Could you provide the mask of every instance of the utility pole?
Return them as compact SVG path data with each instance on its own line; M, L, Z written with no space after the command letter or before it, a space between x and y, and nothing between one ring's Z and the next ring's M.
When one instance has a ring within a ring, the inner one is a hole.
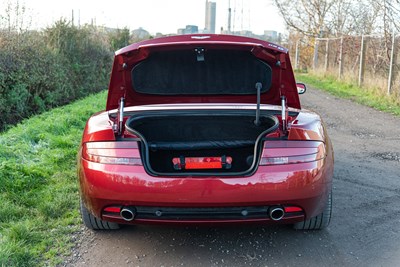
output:
M318 55L319 39L317 38L315 38L314 49L313 64L313 69L316 70L318 66Z
M299 69L299 49L300 39L296 41L295 57L295 69Z
M320 28L318 36L315 38L314 49L313 65L313 69L316 70L318 66L318 58L319 42L319 38L323 37L322 36L322 31Z
M393 67L395 55L395 27L393 27L392 40L391 54L390 59L389 73L388 82L387 94L390 95L392 90L393 78Z
M366 46L366 38L363 34L362 36L361 43L360 59L359 74L358 85L361 86L363 85L364 79L365 64Z
M329 39L327 39L326 42L325 60L325 72L329 71L328 70L329 64Z
M340 46L339 63L339 80L343 78L343 59L344 61L343 53L344 37L342 36L340 40Z

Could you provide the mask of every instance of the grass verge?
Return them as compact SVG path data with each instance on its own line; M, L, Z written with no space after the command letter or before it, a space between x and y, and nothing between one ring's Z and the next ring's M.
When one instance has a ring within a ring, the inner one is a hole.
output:
M88 97L63 107L57 108L26 120L0 135L0 266L32 266L55 265L60 262L62 256L68 253L72 245L69 234L77 230L80 223L78 207L79 200L76 176L76 155L85 123L89 116L95 112L103 109L106 97L106 91Z
M338 81L334 76L310 73L296 73L296 80L299 82L303 82L318 89L326 91L336 96L343 98L350 99L358 103L386 112L391 113L400 117L400 98L395 96L388 96L384 94L377 88L370 88L360 87L352 83Z

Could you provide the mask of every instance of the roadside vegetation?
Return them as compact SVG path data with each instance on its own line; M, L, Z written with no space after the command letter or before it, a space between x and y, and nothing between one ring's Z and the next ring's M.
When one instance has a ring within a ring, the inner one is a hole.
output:
M358 103L386 112L400 116L400 98L397 94L387 95L378 87L370 86L359 87L355 81L348 80L338 81L335 76L321 73L301 73L297 72L296 77L297 81L306 83L318 89L326 91L336 96L343 98L350 99Z
M62 107L57 108L26 120L5 132L0 134L0 266L31 266L56 265L62 256L69 253L71 247L70 234L78 229L81 223L79 213L79 199L76 176L76 158L77 150L85 123L89 116L95 112L104 109L106 93L102 92Z
M94 28L89 26L78 29L64 20L60 20L51 27L43 31L28 31L18 32L13 30L7 31L0 31L0 114L0 131L6 129L9 125L14 124L22 119L45 111L58 106L63 105L92 93L106 89L111 68L112 53L103 36Z
M98 26L91 24L77 25L72 21L62 18L45 29L31 29L29 23L32 19L23 5L16 1L9 1L0 5L0 7L5 6L5 10L0 10L0 132L19 122L24 119L58 106L64 105L93 93L106 89L112 65L113 52L141 38L130 34L130 29L112 29ZM142 37L148 39L150 35Z
M309 74L297 74L298 78L318 88L322 88L337 96L350 98L359 103L373 107L377 109L399 115L400 97L400 61L398 60L400 48L400 0L387 1L361 0L357 1L337 0L328 0L324 1L316 0L305 1L301 0L272 0L285 22L289 34L283 44L291 51L293 67L304 71L311 70ZM340 76L340 82L335 78Z

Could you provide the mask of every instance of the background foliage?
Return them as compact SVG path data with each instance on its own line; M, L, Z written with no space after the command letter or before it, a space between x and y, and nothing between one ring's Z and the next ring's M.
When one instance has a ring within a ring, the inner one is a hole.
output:
M112 64L113 52L134 42L151 37L147 36L138 39L133 30L131 35L129 28L116 29L93 25L74 25L73 20L60 19L48 28L39 30L32 30L30 23L33 19L27 12L24 6L17 1L7 2L5 10L0 10L0 132L17 123L23 119L45 111L107 88Z
M106 89L112 58L112 53L107 41L94 27L86 26L78 29L64 20L60 20L51 27L42 32L34 31L27 31L19 32L10 30L1 32L0 37L0 114L0 130L4 130L6 125L15 123L33 114L42 112L53 107L65 104L94 92Z

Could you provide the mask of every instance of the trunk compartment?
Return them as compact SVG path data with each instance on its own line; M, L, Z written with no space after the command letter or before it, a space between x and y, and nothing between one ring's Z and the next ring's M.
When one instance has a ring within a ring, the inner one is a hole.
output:
M279 123L276 117L262 113L260 117L261 124L257 127L254 123L255 117L255 111L165 111L161 112L146 112L133 115L126 121L126 131L136 135L142 140L142 160L147 171L153 175L208 175L212 174L225 175L243 175L250 172L256 168L262 143L262 137L278 128ZM174 159L178 158L184 162L186 158L214 158L216 157L224 158L229 157L233 160L228 168L209 168L199 167L199 169L174 168Z

